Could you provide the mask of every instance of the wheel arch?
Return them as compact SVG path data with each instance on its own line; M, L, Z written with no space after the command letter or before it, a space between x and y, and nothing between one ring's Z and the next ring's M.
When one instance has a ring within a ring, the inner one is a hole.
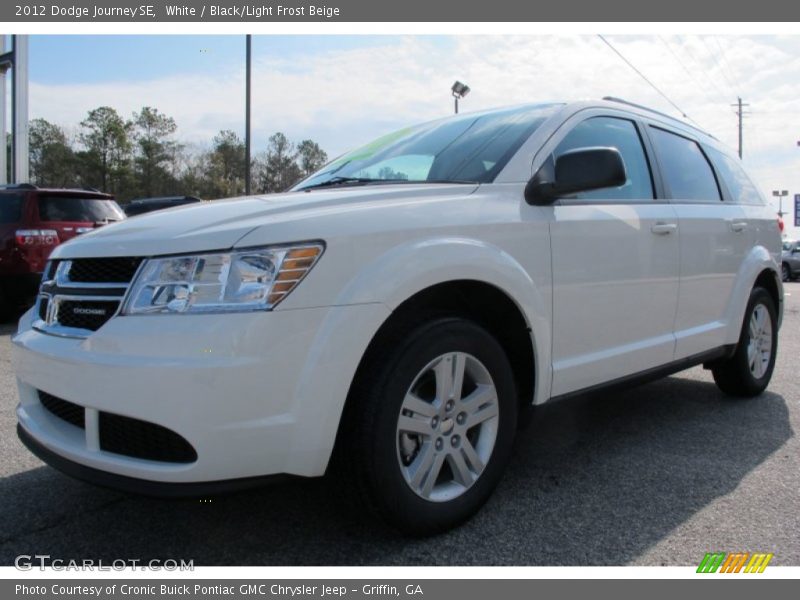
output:
M536 372L535 352L531 326L519 305L504 291L492 284L477 280L451 280L434 285L419 291L407 299L396 308L373 337L362 358L359 369L368 361L370 357L398 327L420 324L437 315L462 317L476 322L496 337L506 352L514 374L521 407L533 403Z
M753 288L757 286L764 287L770 294L774 301L778 315L778 325L782 323L783 309L783 285L781 281L780 266L765 247L759 245L752 248L740 267L727 309L727 327L726 344L737 344L739 338L750 293Z

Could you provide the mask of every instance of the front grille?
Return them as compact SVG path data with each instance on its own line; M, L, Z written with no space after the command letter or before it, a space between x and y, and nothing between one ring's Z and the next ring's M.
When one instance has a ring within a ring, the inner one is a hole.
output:
M49 264L40 291L38 314L39 321L33 325L42 331L62 335L85 337L102 326L116 313L135 274L144 259L139 257L116 257L112 258L93 258L53 261Z
M132 418L109 413L101 412L99 416L99 424L100 446L102 450L109 452L142 459L165 462L180 463L187 463L194 462L197 458L196 452L189 442L178 434L161 426Z
M88 299L86 300L62 300L58 302L55 318L60 326L95 331L113 316L119 305L119 301L110 300L106 301Z
M54 396L40 390L38 392L39 399L43 407L55 416L64 421L82 429L85 427L85 412L83 407L77 405Z
M156 424L125 416L98 411L100 450L133 458L172 463L190 463L197 460L197 453L190 443L176 432ZM39 390L38 394L40 402L45 409L56 417L81 429L85 429L85 408Z
M80 283L129 283L135 274L142 260L138 257L116 257L112 258L73 259L68 275L71 282Z

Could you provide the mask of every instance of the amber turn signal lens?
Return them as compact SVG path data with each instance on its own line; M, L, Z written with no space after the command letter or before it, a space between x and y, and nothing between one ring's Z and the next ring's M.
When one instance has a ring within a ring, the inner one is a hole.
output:
M315 247L299 248L293 249L288 252L286 257L287 259L308 258L314 258L318 256L321 252L321 248L317 246L313 246Z
M310 246L288 250L276 276L268 298L269 305L273 306L280 302L305 276L322 253L322 246Z

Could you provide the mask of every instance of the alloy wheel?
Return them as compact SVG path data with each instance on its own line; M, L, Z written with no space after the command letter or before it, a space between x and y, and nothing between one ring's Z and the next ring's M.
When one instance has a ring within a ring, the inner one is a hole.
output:
M466 492L478 479L491 458L497 436L499 420L499 405L497 391L488 370L478 359L466 353L452 352L437 357L418 373L404 398L398 418L396 433L397 457L402 474L408 486L423 499L435 502L450 501Z
M763 377L769 367L772 351L772 339L773 331L771 318L767 307L762 304L756 304L753 309L749 324L749 339L747 351L748 364L752 375L757 379Z

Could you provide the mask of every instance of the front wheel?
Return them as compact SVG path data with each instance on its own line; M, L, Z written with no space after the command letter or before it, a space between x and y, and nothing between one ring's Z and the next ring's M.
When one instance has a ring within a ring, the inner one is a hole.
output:
M781 268L782 281L787 282L792 279L792 275L790 267L787 263L782 263Z
M719 363L711 368L716 383L723 392L732 396L747 397L757 396L764 391L769 383L774 369L777 350L777 310L771 295L763 288L757 287L751 292L740 337L734 354L731 358Z
M348 416L353 422L345 423L343 463L348 464L356 485L379 515L403 532L415 535L433 534L451 528L472 516L488 498L500 479L509 457L516 428L517 400L512 370L503 348L491 334L473 322L458 318L441 318L412 330L371 357L354 389Z

